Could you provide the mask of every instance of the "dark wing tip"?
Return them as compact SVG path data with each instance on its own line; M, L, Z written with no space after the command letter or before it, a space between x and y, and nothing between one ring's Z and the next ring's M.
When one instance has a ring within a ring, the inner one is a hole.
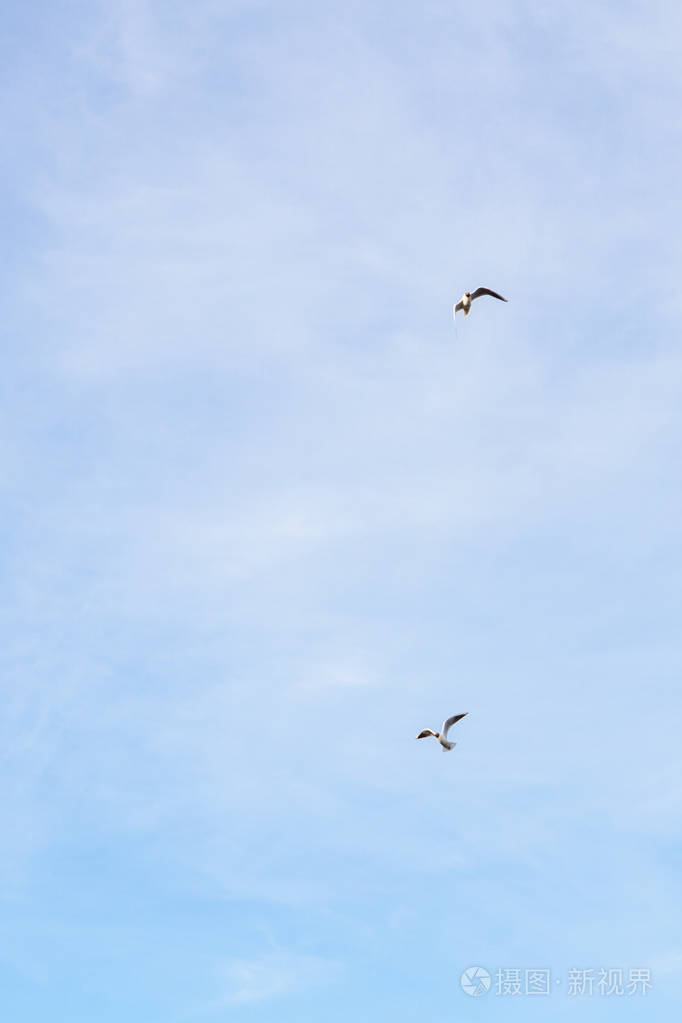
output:
M448 720L450 728L453 725L458 722L466 716L467 716L468 712L464 712L454 716Z
M502 301L507 302L508 300L498 293L486 287L479 287L472 293L471 298L473 300L486 295L490 296Z

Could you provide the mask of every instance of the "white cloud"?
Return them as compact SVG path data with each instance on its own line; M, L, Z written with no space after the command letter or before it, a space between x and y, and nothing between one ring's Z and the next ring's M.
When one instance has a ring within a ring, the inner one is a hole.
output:
M264 1001L302 992L326 984L337 975L339 968L337 963L318 956L300 954L279 950L251 958L233 958L222 968L230 990L222 1004L238 1005Z
M653 44L634 16L619 20L618 45L601 54L602 12L557 13L556 5L487 5L494 18L430 3L428 22L406 6L375 22L371 10L341 11L331 32L325 11L269 12L267 26L249 16L232 40L221 21L236 5L124 5L82 27L73 89L46 103L42 79L12 92L45 155L20 188L41 235L18 287L23 346L6 394L7 473L17 495L10 525L17 552L6 584L4 649L16 662L3 739L12 766L3 782L16 870L78 820L132 848L157 840L180 888L200 874L213 894L294 911L347 904L389 874L416 886L500 857L509 869L587 859L586 818L627 837L645 821L648 835L664 835L677 812L675 746L652 725L643 750L633 732L626 759L609 701L631 699L650 677L647 658L676 671L677 640L635 620L650 594L651 615L673 604L680 501L676 488L682 370L675 339L679 251L667 188L679 161L650 158L659 143L675 144L669 122L628 119L632 102L644 116L656 106L650 91L618 96L629 66L656 88L677 74L658 20ZM336 965L317 956L270 950L229 960L223 970L229 1006L284 996L330 980ZM415 730L461 708L472 724L450 760L415 748ZM509 306L492 303L453 328L450 305L466 286L482 282L508 293ZM577 700L596 717L574 724Z

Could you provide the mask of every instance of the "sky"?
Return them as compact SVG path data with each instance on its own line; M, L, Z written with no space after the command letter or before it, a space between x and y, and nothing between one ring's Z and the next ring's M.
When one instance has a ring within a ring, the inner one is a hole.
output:
M5 1020L119 1023L410 1021L671 1021L682 1009L680 718L682 714L682 426L680 122L682 9L670 2L345 2L45 0L7 9L0 46L3 221L2 500L0 794L2 808L0 1002ZM647 992L601 993L599 970L649 970ZM465 710L448 757L415 733ZM504 979L537 968L549 978L550 994L505 993ZM509 304L483 299L453 324L452 303L480 284L502 292ZM488 971L491 990L473 998L459 980L472 965ZM578 995L570 978L590 969L595 989Z

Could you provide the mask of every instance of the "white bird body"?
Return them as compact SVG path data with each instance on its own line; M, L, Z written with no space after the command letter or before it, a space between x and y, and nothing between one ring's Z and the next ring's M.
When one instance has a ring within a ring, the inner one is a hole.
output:
M433 736L438 740L443 752L450 751L456 744L448 741L447 737L450 727L467 715L468 711L460 714L452 716L444 721L441 732L436 732L430 729L423 729L415 738L420 739L429 736Z
M453 317L456 318L457 311L463 311L465 316L468 316L471 310L471 306L473 301L485 295L488 295L504 302L509 301L499 294L485 287L478 287L474 292L465 291L459 302L454 305L453 310Z

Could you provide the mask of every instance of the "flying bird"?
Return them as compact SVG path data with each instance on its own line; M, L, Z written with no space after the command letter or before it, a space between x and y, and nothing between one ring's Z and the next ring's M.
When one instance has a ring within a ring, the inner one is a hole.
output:
M442 748L443 752L451 750L456 744L448 741L447 737L450 727L467 715L468 711L451 717L444 721L441 732L435 732L430 729L424 729L415 737L419 739L430 736L435 737L439 742Z
M469 315L471 308L471 303L478 298L487 295L507 303L507 299L495 292L485 287L480 287L472 292L466 291L459 302L453 308L453 317L456 318L457 312L463 310L465 316Z

